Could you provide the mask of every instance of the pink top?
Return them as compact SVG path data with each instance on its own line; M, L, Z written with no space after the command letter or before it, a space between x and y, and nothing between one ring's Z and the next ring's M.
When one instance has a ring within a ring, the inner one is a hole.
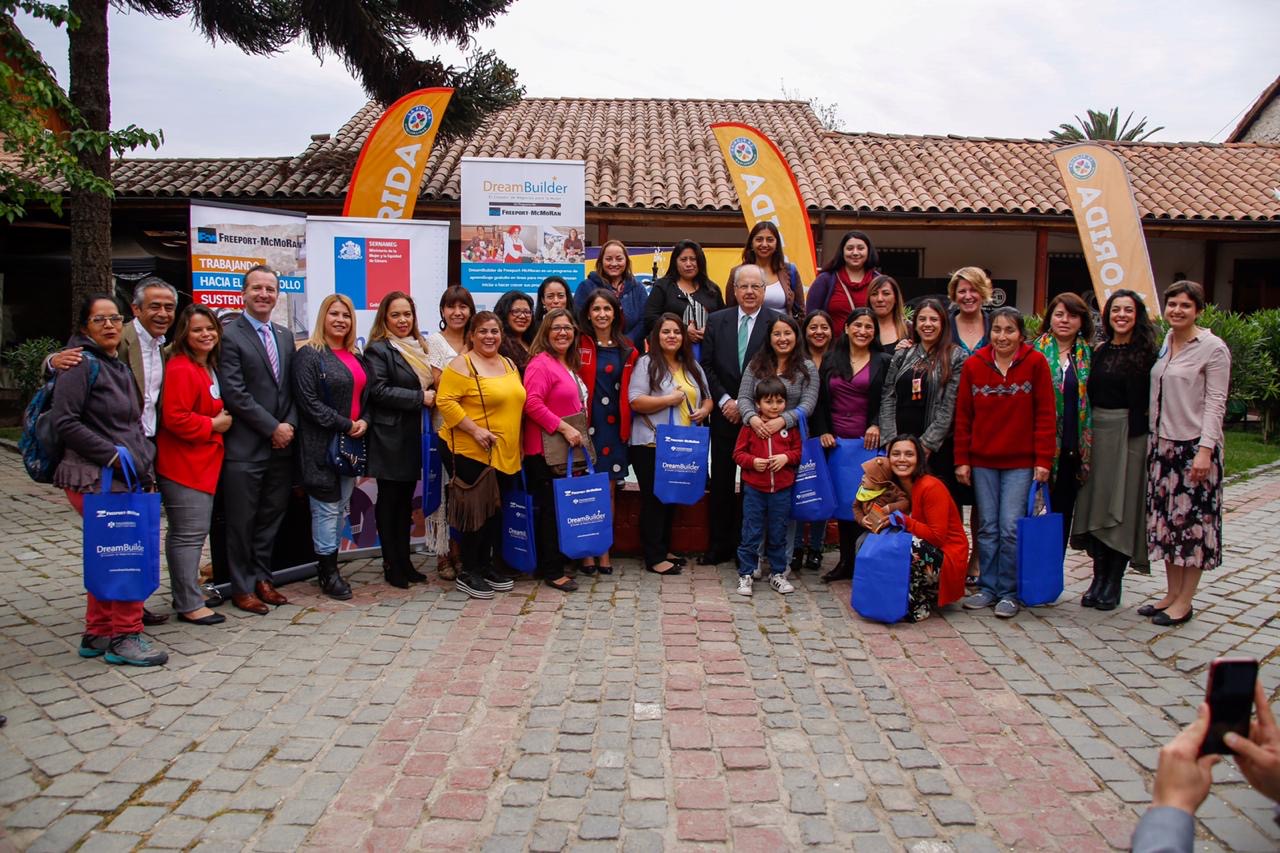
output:
M352 353L344 349L332 350L339 360L347 367L353 378L353 388L350 417L353 422L360 418L360 403L366 383L366 374L358 358Z
M542 352L532 358L525 368L524 384L527 394L524 410L525 416L523 423L523 449L525 454L539 454L543 453L542 432L555 432L563 418L585 411L578 381L568 369L547 352Z

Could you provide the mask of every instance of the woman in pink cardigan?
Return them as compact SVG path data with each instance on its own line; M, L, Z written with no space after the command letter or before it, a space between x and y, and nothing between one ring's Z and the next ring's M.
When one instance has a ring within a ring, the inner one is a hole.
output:
M571 312L562 308L550 311L542 321L530 350L531 357L526 366L524 384L527 393L522 431L525 475L536 505L535 532L538 557L537 573L547 585L566 592L577 589L577 583L565 573L565 562L559 548L552 483L556 475L547 464L543 455L543 438L557 432L573 447L583 446L585 439L584 433L565 419L578 415L578 423L585 425L586 388L578 376L579 360L576 328Z

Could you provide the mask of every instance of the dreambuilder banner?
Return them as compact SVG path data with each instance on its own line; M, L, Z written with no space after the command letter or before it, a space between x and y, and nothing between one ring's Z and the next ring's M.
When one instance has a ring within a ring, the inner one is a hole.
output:
M463 158L461 164L461 284L471 292L479 309L491 308L502 294L513 289L533 294L546 276L559 275L569 282L571 291L584 277L585 241L585 166L584 161L515 159Z
M390 292L401 291L411 294L416 306L420 328L424 335L436 330L439 317L438 304L447 284L448 244L448 223L442 221L404 220L346 217L308 217L306 221L306 240L310 264L308 330L312 329L321 301L335 291L350 298L356 309L356 323L359 346L364 346L379 304Z
M1112 150L1090 142L1057 148L1053 154L1070 201L1099 307L1118 289L1131 289L1141 296L1149 311L1159 315L1159 300L1137 206L1123 161Z
M813 236L807 209L792 171L776 145L757 129L741 123L718 123L711 126L737 193L741 210L749 230L762 220L770 220L778 227L787 260L796 265L801 280L806 286L814 280L817 268Z
M310 332L306 287L305 214L214 202L192 200L190 204L190 244L193 302L210 308L219 314L242 311L243 272L257 265L265 265L279 274L280 297L271 319L289 328L297 339L305 339Z

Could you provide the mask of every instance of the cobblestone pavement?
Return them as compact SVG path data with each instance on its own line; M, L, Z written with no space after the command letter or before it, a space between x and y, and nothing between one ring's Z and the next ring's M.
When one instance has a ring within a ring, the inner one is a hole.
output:
M311 582L286 588L292 603L260 618L223 608L229 622L214 628L170 624L152 631L174 657L161 669L118 668L74 655L82 623L78 521L58 492L28 482L15 455L0 452L0 576L0 709L10 720L0 734L0 845L32 850L239 849L777 850L808 845L833 849L947 851L1123 848L1146 800L1158 746L1195 713L1210 658L1231 652L1259 656L1265 685L1280 686L1280 594L1272 565L1279 549L1280 473L1230 488L1226 568L1208 580L1195 621L1163 633L1132 612L1160 580L1128 575L1123 609L1106 615L1073 603L1086 582L1084 564L1073 556L1067 602L1003 621L953 610L919 625L877 626L850 614L847 583L828 590L806 573L785 599L766 587L749 599L736 596L727 566L661 579L628 561L569 596L526 582L488 602L470 601L438 584L403 592L385 587L369 562L349 564L357 595L346 604L323 599ZM1280 842L1267 805L1225 761L1198 825L1200 849L1274 850Z

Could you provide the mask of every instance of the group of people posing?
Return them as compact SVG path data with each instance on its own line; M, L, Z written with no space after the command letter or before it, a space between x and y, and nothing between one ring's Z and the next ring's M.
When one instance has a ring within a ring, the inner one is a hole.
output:
M1017 614L1016 529L1033 482L1050 483L1052 508L1065 517L1064 537L1094 557L1094 579L1081 604L1106 610L1117 607L1125 565L1144 571L1153 557L1167 560L1168 593L1141 610L1159 625L1185 622L1201 575L1220 563L1222 423L1230 364L1223 342L1195 323L1205 304L1199 284L1179 281L1164 296L1169 332L1161 349L1142 300L1130 291L1115 291L1102 309L1100 335L1088 306L1074 294L1059 295L1049 304L1043 336L1028 342L1022 316L1012 308L987 309L992 282L980 267L964 267L951 276L947 298L918 301L909 321L897 281L881 273L870 236L850 231L808 288L784 257L776 226L757 224L724 291L709 279L703 250L690 240L676 243L666 275L647 288L633 277L625 245L606 241L591 274L573 290L563 278L547 278L534 295L508 291L490 311L478 311L468 290L451 285L439 300L439 330L423 336L414 299L399 291L381 301L365 347L357 348L354 305L337 293L322 300L310 339L296 346L288 330L270 321L278 296L278 277L263 266L244 275L244 312L224 324L207 308L193 304L176 317L177 293L159 278L139 282L128 324L108 294L86 299L71 346L55 356L54 421L67 447L54 479L77 507L127 446L144 483L158 485L168 516L166 551L177 618L203 626L222 622L198 583L200 555L217 502L226 518L226 567L235 607L260 615L287 601L270 579L271 552L294 484L307 491L320 589L336 599L352 597L336 556L356 475L377 480L376 518L386 583L402 588L427 579L411 562L412 515L426 450L439 452L448 485L424 532L441 577L477 599L513 588L515 574L501 562L501 497L518 486L533 496L538 578L568 593L582 576L614 571L609 552L571 563L561 554L551 485L589 455L617 489L633 467L641 495L640 536L647 571L678 575L689 559L670 548L674 508L655 497L656 433L662 423L710 429L709 547L701 563L737 562L741 595L766 575L777 593L793 592L787 572L821 571L828 523L795 523L790 497L804 434L830 449L850 440L885 457L868 462L853 521L838 521L839 553L824 582L853 576L859 541L893 524L912 534L910 618L921 619L975 587L963 606ZM90 599L80 654L151 666L167 658L142 635L143 604ZM959 509L967 504L977 545L972 556Z

